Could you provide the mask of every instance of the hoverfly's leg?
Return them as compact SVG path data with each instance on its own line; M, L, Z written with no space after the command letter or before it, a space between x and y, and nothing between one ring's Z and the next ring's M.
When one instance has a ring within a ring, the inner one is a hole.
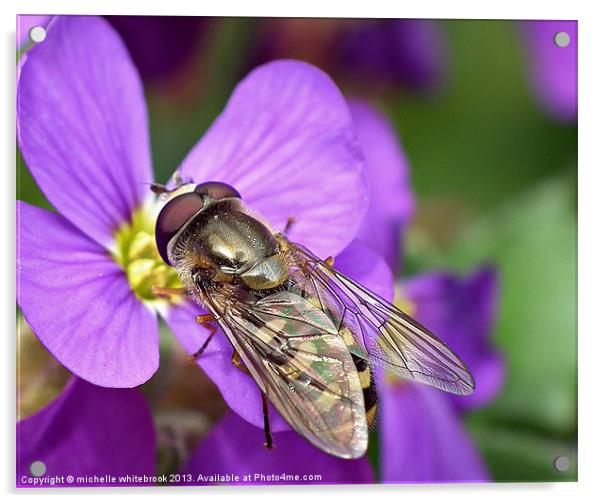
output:
M282 234L283 234L286 236L292 227L295 223L296 222L296 218L294 216L290 216L287 218L287 222L283 230Z
M250 375L250 373L248 369L245 364L241 361L240 356L236 350L232 353L231 361L233 365L244 373L248 375Z
M174 296L186 295L187 291L183 286L182 288L172 288L156 287L151 287L152 292L155 296L168 298Z
M218 328L210 323L216 321L212 314L206 314L204 315L199 315L195 317L195 321L203 327L209 330L210 332L207 338L199 350L189 357L191 363L195 363L198 358L203 354L209 343L216 333Z
M274 447L271 431L269 419L269 412L267 396L266 394L262 392L262 404L264 420L264 428L266 443L265 441L264 447L268 449L273 449Z
M334 266L334 257L330 256L324 260L324 262L327 266L332 267Z

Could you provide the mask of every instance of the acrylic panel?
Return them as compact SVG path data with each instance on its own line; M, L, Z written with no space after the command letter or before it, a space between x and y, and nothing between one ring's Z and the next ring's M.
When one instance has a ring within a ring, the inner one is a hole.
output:
M577 480L576 230L577 118L577 21L259 18L28 15L17 17L17 315L18 319L16 461L18 487L329 484L561 481Z

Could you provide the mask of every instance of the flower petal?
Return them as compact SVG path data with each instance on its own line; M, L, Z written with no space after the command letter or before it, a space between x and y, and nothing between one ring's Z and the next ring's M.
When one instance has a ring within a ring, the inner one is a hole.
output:
M380 387L381 407L380 452L382 477L384 482L392 483L407 482L434 482L449 481L466 482L489 481L489 476L484 463L467 433L464 429L457 413L443 392L418 385L399 382L393 384L385 383Z
M194 479L201 474L207 477L219 474L228 474L238 476L238 482L226 482L227 485L236 484L298 484L370 483L374 481L372 469L366 457L355 460L343 460L324 453L313 446L294 431L274 434L275 449L271 450L264 448L264 437L262 431L249 425L234 414L229 414L221 420L201 443L187 464L184 473L191 473ZM274 475L283 475L298 476L297 480L274 480ZM200 485L219 485L219 481L196 481ZM303 476L320 476L320 480L306 481ZM246 475L251 480L245 480Z
M105 246L109 246L118 227L129 220L133 210L141 204L149 189L145 183L153 181L151 167L146 106L139 77L121 40L104 19L87 16L57 16L48 25L46 40L30 49L20 71L17 94L18 141L25 160L36 181L50 202L68 219L83 232Z
M150 410L142 394L135 389L114 389L95 386L74 377L59 397L41 411L17 424L17 487L28 487L39 486L40 480L31 476L30 467L33 462L42 461L46 467L45 477L63 477L54 485L73 486L94 486L127 485L108 481L91 481L87 483L78 482L77 477L137 476L150 476L155 474L156 452L154 428ZM77 478L74 484L65 481L69 475Z
M496 271L490 267L483 267L464 279L447 272L431 273L411 279L402 285L402 291L414 303L416 310L414 317L431 330L451 347L465 362L475 377L476 389L473 395L453 398L461 408L470 408L482 406L494 398L502 386L504 378L504 362L500 353L494 348L491 338L498 307L498 284Z
M250 207L260 213L277 230L282 230L290 216L296 219L289 236L292 240L302 243L319 256L334 256L344 248L356 234L368 204L368 197L362 166L362 156L357 144L352 120L346 103L335 85L324 72L306 63L291 61L276 61L259 67L253 71L237 86L225 109L199 143L194 147L181 166L182 175L197 182L213 180L226 182L236 187Z
M264 423L261 402L260 390L254 380L234 366L231 360L234 349L220 329L197 362L216 385L230 408L247 421L259 428L263 428ZM358 242L353 242L343 253L336 258L335 264L338 269L386 298L393 298L393 281L390 271L384 261L366 246ZM202 346L209 334L207 330L196 323L195 317L204 311L190 301L171 308L166 317L167 323L187 352L192 355ZM271 407L271 424L273 432L290 430L289 424Z
M86 236L59 215L19 202L17 207L18 237L17 262L17 299L25 317L33 331L48 350L66 367L78 376L100 386L117 387L132 387L147 381L158 368L158 328L156 317L133 294L122 270L99 245Z
M335 259L334 266L337 270L351 278L388 301L392 302L394 295L394 288L393 277L390 269L382 257L375 252L362 242L355 240L340 254Z
M577 35L577 21L527 21L523 23L528 61L528 68L531 75L532 84L538 100L553 116L560 120L567 121L575 121L577 117L577 58L578 52ZM566 47L558 47L554 42L554 36L560 32L566 32L570 37L570 44Z
M373 107L359 100L350 100L350 108L356 127L359 142L365 157L365 170L371 187L371 200L366 216L356 238L370 245L375 251L384 256L391 269L395 272L399 271L400 253L400 243L403 232L413 215L415 203L409 180L409 166L395 131L387 119Z

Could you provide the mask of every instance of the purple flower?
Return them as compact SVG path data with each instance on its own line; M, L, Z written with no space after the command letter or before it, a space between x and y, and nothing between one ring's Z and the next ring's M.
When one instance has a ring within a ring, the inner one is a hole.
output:
M526 21L522 25L526 43L527 63L534 92L537 99L544 108L556 119L564 121L575 121L577 117L577 66L578 44L577 21ZM555 35L560 32L566 32L570 38L569 46L563 47L556 46Z
M372 468L366 457L355 460L345 460L333 457L315 448L295 432L283 432L274 434L275 449L269 451L263 447L264 438L262 430L254 427L230 412L213 429L201 443L184 468L183 473L192 474L196 479L193 484L203 485L236 484L272 485L279 484L323 484L366 483L375 482ZM221 481L216 476L227 474L231 477L229 481Z
M106 21L97 17L61 16L49 23L46 41L33 47L21 63L17 95L19 144L25 160L38 185L59 213L53 213L18 202L17 298L25 318L43 344L62 364L78 376L100 386L131 387L147 381L159 366L157 312L164 317L188 352L197 351L208 333L193 321L200 308L180 297L169 300L154 296L152 286L169 287L179 284L174 271L161 262L154 243L153 228L157 207L147 186L152 181L147 114L140 79L121 40ZM235 186L251 208L265 217L277 229L283 228L289 215L297 219L289 236L323 257L334 256L345 249L357 232L368 202L361 159L348 106L331 80L322 71L301 62L278 61L256 69L238 85L224 111L182 163L181 174L196 181L219 180ZM226 398L236 392L238 381L216 376L218 361L229 359L232 351L220 333L207 357L199 363L215 378ZM95 40L95 44L81 44L82 39Z
M472 396L459 397L394 379L387 376L381 380L381 454L383 480L388 482L415 481L487 481L489 477L486 467L461 422L461 411L487 404L497 394L503 382L504 368L500 355L493 349L489 340L497 307L497 282L495 273L490 267L483 267L464 279L447 272L425 274L400 283L396 299L409 313L443 340L465 361L475 378L476 390Z
M474 394L467 396L457 396L447 395L461 411L473 409L486 405L499 393L504 380L504 362L499 352L495 350L490 339L495 322L499 303L498 281L496 271L491 266L483 266L464 278L446 271L432 272L415 277L400 283L397 297L404 298L411 303L414 317L435 333L460 355L472 372L477 385Z
M354 99L349 102L359 141L366 160L365 169L372 195L366 216L360 228L357 238L366 243L380 255L384 257L393 272L398 272L401 258L401 239L405 228L413 216L415 203L409 180L409 168L407 160L394 129L384 117L372 107L359 100Z
M472 396L459 397L423 386L403 381L384 373L379 373L380 417L379 437L382 479L386 482L449 481L483 481L489 477L485 466L461 421L461 412L484 405L494 397L502 385L504 374L503 360L491 345L490 337L498 306L496 273L489 267L483 267L464 279L448 272L430 272L397 284L396 303L444 341L465 361L475 377L476 391ZM406 228L413 213L413 199L408 183L407 160L385 117L369 106L356 101L351 106L361 146L366 159L366 172L371 184L371 203L358 237L392 261L399 253L398 235Z
M106 18L117 31L122 38L143 80L154 83L162 81L177 74L189 64L195 51L202 39L203 33L207 30L210 18L195 16L106 16Z
M337 41L338 55L337 59L341 75L345 74L359 82L378 82L382 85L401 86L417 89L427 90L439 85L445 71L442 34L436 21L415 19L388 19L386 20L364 20L341 32Z
M428 91L438 86L446 75L446 57L443 33L436 21L415 19L387 19L383 20L367 19L269 19L260 25L251 54L251 61L256 64L283 57L295 57L315 64L323 68L339 82L357 91L370 94L402 87Z
M421 386L399 382L395 384L386 384L381 387L380 439L381 481L389 483L412 482L467 482L488 481L489 477L485 464L448 399L439 391Z
M110 477L136 476L149 477L155 475L156 455L155 437L152 416L144 398L138 390L104 388L95 386L77 378L73 378L58 398L37 413L17 423L17 487L62 486L108 486L117 484ZM32 477L30 466L37 461L43 462L46 469L43 478ZM141 485L141 482L135 483L120 482L119 485ZM70 475L76 478L73 483L65 479Z

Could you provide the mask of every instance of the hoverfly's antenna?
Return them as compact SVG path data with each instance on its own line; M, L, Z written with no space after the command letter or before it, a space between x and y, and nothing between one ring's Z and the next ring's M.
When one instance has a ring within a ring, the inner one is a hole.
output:
M192 183L192 180L187 180L183 178L181 174L179 168L173 175L172 179L175 187L171 188L164 184L159 183L155 182L146 183L146 185L149 185L152 192L159 196L173 193L177 191L182 187L191 183Z
M157 195L161 195L164 194L171 192L171 190L166 186L162 184L156 183L150 183L150 188L153 193Z

